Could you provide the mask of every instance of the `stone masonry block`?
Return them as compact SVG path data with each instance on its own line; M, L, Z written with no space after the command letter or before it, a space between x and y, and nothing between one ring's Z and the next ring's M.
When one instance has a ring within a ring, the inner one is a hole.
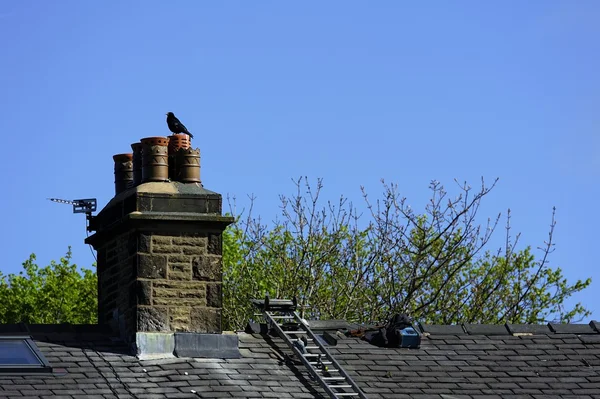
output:
M151 244L152 240L150 235L146 234L139 234L138 239L138 248L139 252L146 253L150 253L151 251Z
M222 281L222 256L206 255L205 256L193 257L192 263L193 279L197 280L206 281Z
M153 297L153 304L159 306L206 306L206 298L202 297L203 298L190 297L192 298L172 297L174 298Z
M102 247L97 250L97 258L98 266L100 266L100 264L105 262L106 260L106 255L107 251L106 247Z
M218 308L222 307L222 283L206 283L206 298L207 306L210 307Z
M154 281L153 286L155 288L165 288L177 290L190 290L204 288L204 284L196 281L172 281L162 280L160 281Z
M187 255L203 255L207 253L206 247L196 246L183 246L182 248L182 252Z
M137 307L137 323L138 331L145 332L164 332L169 331L168 324L168 307Z
M172 331L189 331L190 327L191 318L190 317L190 307L171 307L169 310L169 320Z
M175 254L173 254L168 256L168 262L171 263L191 263L191 257L187 255Z
M165 245L153 244L152 248L152 252L154 253L175 254L181 253L181 247L176 246L172 245Z
M124 234L122 237L123 242L126 242L127 253L130 254L134 254L137 252L138 248L138 239L136 234L132 233L127 233L129 234Z
M156 286L153 290L153 294L154 298L177 298L179 295L179 291L176 289L160 288L156 288Z
M151 294L152 292L151 281L145 280L137 280L136 285L137 305L151 305Z
M186 264L174 263L169 262L168 269L168 280L176 280L187 281L192 280L192 268L191 263Z
M166 278L167 262L167 257L163 255L138 254L134 259L137 264L137 276L140 278Z
M174 245L193 246L197 246L206 247L208 241L207 237L174 237L172 242Z
M208 244L207 249L209 254L216 255L222 255L222 235L220 234L211 234L208 238Z
M133 282L136 278L137 268L137 256L133 255L124 260L123 262L117 266L119 269L119 279L121 280L125 279L129 280Z
M153 235L152 238L152 244L155 245L171 245L173 237L169 236Z
M206 287L204 286L200 286L194 289L180 290L179 293L179 297L182 298L192 298L205 299L206 295Z
M206 306L206 289L204 285L198 285L198 286L185 289L161 288L154 288L153 293L153 305L197 305Z
M191 309L191 323L190 325L191 331L202 333L222 333L221 324L221 313L220 309L213 309L200 307L196 307Z

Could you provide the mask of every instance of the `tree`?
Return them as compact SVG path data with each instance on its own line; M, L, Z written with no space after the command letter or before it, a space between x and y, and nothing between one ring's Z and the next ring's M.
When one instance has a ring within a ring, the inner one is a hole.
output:
M31 254L28 260L23 263L24 275L22 270L18 275L12 273L5 277L0 271L0 324L20 322L47 324L63 323L82 324L90 324L97 323L97 277L94 271L82 268L82 275L78 272L77 265L71 263L71 249L70 246L65 256L58 262L52 261L50 265L40 269L35 262L36 258L35 254Z
M566 310L564 300L590 285L591 279L568 284L560 269L548 268L548 257L553 250L554 212L548 238L541 248L541 256L536 260L529 246L516 250L519 236L511 240L510 209L506 219L506 239L504 248L494 252L486 249L500 219L500 214L480 226L477 215L482 199L493 189L497 180L488 188L483 180L476 193L466 183L459 186L459 195L451 199L440 182L431 182L431 198L422 213L415 212L399 194L397 186L383 183L383 199L372 202L362 187L368 218L367 222L343 196L336 204L320 202L322 181L313 189L306 179L299 179L296 183L296 194L290 198L281 195L281 215L269 227L252 214L253 197L248 212L224 233L224 320L228 329L242 328L252 315L250 299L263 297L267 293L272 297L297 297L307 318L340 319L363 323L382 322L395 313L407 313L419 321L429 323L537 323L549 320L568 322L591 314L580 304Z

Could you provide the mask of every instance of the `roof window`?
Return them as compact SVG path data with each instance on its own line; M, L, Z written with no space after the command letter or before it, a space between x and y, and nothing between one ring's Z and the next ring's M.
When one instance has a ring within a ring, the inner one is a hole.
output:
M0 336L0 373L16 373L14 372L25 373L52 372L52 368L37 347L35 343L30 336Z

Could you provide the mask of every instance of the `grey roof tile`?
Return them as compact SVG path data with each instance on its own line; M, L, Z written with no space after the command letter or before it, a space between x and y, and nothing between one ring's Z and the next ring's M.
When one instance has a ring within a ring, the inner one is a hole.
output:
M579 338L584 344L600 344L600 335L580 335Z
M420 324L420 330L424 333L439 335L461 335L466 333L461 325L438 325L424 324Z
M520 335L525 335L529 334L534 335L539 335L543 334L546 335L550 333L551 331L548 325L542 325L520 324L516 324L506 323L507 328L511 334Z
M549 323L548 325L550 329L554 332L558 334L593 334L598 333L592 327L591 325L587 324L563 324Z
M464 324L463 326L466 332L471 335L507 335L510 333L504 325L475 324Z

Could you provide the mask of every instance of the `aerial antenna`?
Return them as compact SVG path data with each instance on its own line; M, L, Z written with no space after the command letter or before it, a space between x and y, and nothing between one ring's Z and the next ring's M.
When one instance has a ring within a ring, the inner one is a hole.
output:
M97 201L95 198L91 199L85 199L69 200L53 198L49 198L47 199L53 202L72 205L74 214L81 213L86 213L86 231L91 231L89 226L89 222L92 216L92 212L96 211L97 207Z
M72 205L73 207L73 213L86 213L86 235L91 231L90 226L90 221L92 217L92 212L96 211L97 207L97 201L95 198L91 199L85 199L69 200L53 198L46 198L53 202ZM97 263L96 255L92 249L91 245L89 245L91 252Z

